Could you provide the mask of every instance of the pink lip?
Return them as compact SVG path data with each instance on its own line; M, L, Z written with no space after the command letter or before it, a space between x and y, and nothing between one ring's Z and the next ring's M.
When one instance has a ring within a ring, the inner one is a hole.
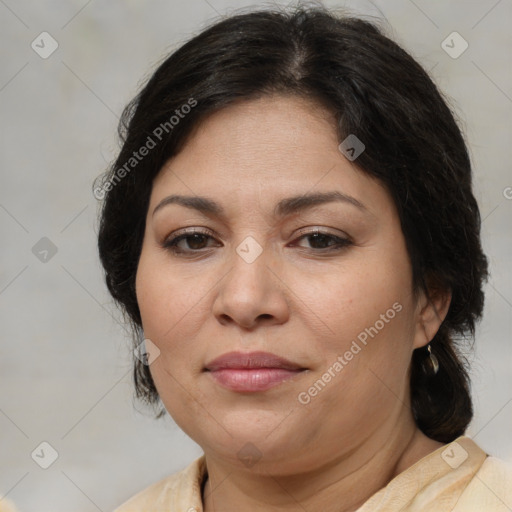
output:
M254 392L267 390L293 377L305 369L298 365L285 359L270 353L262 352L243 353L237 352L232 352L223 355L208 363L205 368L219 384L234 391Z

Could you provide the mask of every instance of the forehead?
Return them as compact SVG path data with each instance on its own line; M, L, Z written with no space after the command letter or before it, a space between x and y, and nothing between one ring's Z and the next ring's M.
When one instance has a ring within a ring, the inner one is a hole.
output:
M166 163L154 181L152 200L152 206L171 193L219 197L231 203L236 202L247 207L254 206L256 198L259 205L263 202L275 202L281 197L334 190L371 204L390 200L383 186L358 168L340 152L335 120L331 113L318 103L298 97L274 95L237 103L216 112L202 121L191 135L180 153Z
M189 168L193 165L200 171L206 167L229 171L230 178L237 170L240 178L250 178L257 172L275 175L293 166L299 171L305 165L297 165L306 157L310 161L328 162L333 153L336 154L337 138L334 122L330 113L317 104L294 96L274 96L238 102L211 114L199 123L180 153L172 159L173 168L180 167L183 162Z

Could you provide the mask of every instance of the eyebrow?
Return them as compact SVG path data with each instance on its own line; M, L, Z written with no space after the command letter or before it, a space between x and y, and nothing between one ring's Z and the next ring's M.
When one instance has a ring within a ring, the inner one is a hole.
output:
M339 202L352 205L363 211L368 211L365 205L353 197L342 193L338 191L328 192L304 194L283 199L279 201L274 209L274 217L282 217L308 209L319 205L331 202ZM208 197L198 196L170 195L162 200L155 208L152 215L166 206L172 204L178 204L187 208L194 209L208 216L226 217L224 209L216 202Z

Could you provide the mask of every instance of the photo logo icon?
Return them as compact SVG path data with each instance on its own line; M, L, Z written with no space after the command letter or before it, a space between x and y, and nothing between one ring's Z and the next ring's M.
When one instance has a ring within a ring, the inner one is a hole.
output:
M466 51L469 46L468 42L457 32L455 31L450 34L447 37L441 44L442 49L453 59L457 59Z
M147 366L151 365L160 355L160 351L158 347L149 339L144 339L134 350L134 354L137 359Z
M245 262L250 264L256 260L263 251L263 249L259 243L252 237L248 236L237 246L236 251L239 255Z
M468 457L468 453L461 445L456 442L452 442L441 454L441 456L448 465L454 469L458 468Z
M57 49L59 45L57 41L47 32L42 32L32 41L31 46L34 51L43 59L49 58Z
M262 453L258 449L253 443L248 442L241 448L237 454L238 458L243 464L249 468L253 467L262 457Z
M349 161L353 161L357 159L365 150L365 146L363 142L354 134L350 134L347 138L342 141L338 148L341 152Z
M39 444L33 451L31 454L31 458L43 469L49 468L58 458L58 452L48 442L44 441Z
M43 263L47 263L57 253L58 249L56 245L47 237L42 237L32 248L32 253Z

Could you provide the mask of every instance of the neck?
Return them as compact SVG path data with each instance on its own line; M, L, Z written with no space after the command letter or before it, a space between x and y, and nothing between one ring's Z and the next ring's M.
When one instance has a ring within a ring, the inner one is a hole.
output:
M249 512L282 512L301 508L305 510L321 510L325 512L352 512L356 510L374 494L400 473L428 454L443 445L428 438L413 425L411 429L393 429L384 437L380 431L349 452L328 460L324 465L311 471L284 476L274 472L246 470L242 471L205 452L208 474L203 496L204 512L233 512L241 510Z

